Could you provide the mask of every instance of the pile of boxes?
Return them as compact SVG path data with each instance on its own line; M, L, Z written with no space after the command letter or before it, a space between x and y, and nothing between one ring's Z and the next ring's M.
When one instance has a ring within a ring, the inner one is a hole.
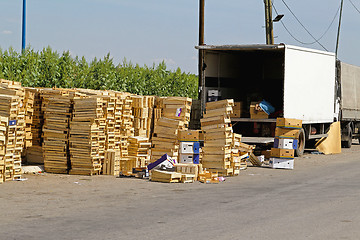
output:
M105 157L105 140L104 142L105 134L105 116L103 110L104 100L99 97L74 97L74 103L71 122L70 123L69 145L71 168L70 174L89 175L100 174L102 163Z
M233 169L231 165L231 148L233 140L233 132L231 122L230 115L233 111L232 106L233 108L234 103L232 99L228 99L215 102L206 102L206 114L204 114L204 118L200 120L201 122L201 127L204 132L204 138L203 157L202 161L203 167L212 172L218 172L218 174L222 176L226 176L233 175Z
M132 99L132 109L134 117L134 122L135 136L140 136L149 138L150 137L152 120L152 114L154 106L154 101L155 97L153 96L139 96L135 95L131 97Z
M161 106L162 110L162 117L157 120L155 124L152 140L153 147L151 151L151 162L155 162L157 160L166 153L170 157L176 159L178 158L178 151L179 147L178 136L178 130L187 130L190 119L190 115L192 100L191 98L181 97L167 97L165 98L161 98L159 105Z
M271 150L271 157L269 163L270 168L294 169L294 162L295 150L299 144L297 139L299 135L300 130L302 127L302 120L283 118L278 118L276 124L274 146Z
M202 132L203 131L197 130L180 130L178 134L178 139L180 144L179 151L179 155L178 162L180 163L184 163L199 164L200 162L200 143Z
M43 92L43 99L42 108L44 112L43 139L43 147L42 145L44 160L44 167L46 172L53 173L68 173L68 156L69 124L71 116L71 107L72 105L69 92L65 90L50 90Z

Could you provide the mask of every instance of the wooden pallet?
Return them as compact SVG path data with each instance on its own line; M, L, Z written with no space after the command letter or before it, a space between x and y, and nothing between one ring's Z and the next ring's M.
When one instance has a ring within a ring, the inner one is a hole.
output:
M177 183L181 182L182 177L182 173L172 172L156 170L152 170L151 172L150 179L151 181L169 183Z

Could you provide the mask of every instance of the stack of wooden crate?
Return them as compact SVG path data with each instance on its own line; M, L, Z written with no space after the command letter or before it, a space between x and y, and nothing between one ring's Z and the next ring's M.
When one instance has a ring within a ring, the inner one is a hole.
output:
M104 162L102 168L102 174L106 175L119 176L120 174L120 159L121 161L120 154L120 150L116 149L117 150L107 150L105 151L105 155Z
M98 96L92 97L75 97L74 102L71 122L70 125L70 159L71 167L70 174L89 175L100 174L102 163L105 157L105 130L106 128L104 110L104 99Z
M6 144L7 130L8 118L6 117L1 117L0 115L0 182L1 184L4 180L5 166L5 160Z
M33 105L32 120L30 128L31 126L31 137L32 135L31 143L32 147L26 147L25 154L26 158L26 162L31 163L39 164L43 164L44 162L43 158L42 145L42 137L43 117L43 113L41 109L42 104L41 91L43 91L39 88L32 88L28 87L26 88L25 89L26 93L31 92L34 96ZM27 124L27 129L28 127L28 122Z
M106 136L106 146L105 144L106 150L113 149L115 149L115 111L117 98L114 96L107 96L102 98L105 100L105 101L103 110L105 114L106 122L105 134Z
M33 91L29 90L29 88L25 88L25 96L24 100L25 116L25 150L30 147L32 146L32 133L31 128L33 120L34 106L35 95Z
M243 153L242 150L241 145L242 147L241 139L241 135L239 134L234 133L233 135L233 139L231 147L231 156L230 160L231 164L231 168L233 168L233 175L239 175L241 169L246 169L247 167L247 163L246 159L248 158L249 154L247 153Z
M231 148L233 140L233 134L230 116L234 103L232 99L220 100L222 101L210 102L206 103L206 113L201 121L201 127L204 132L204 138L205 138L203 150L203 157L202 161L203 167L213 172L217 172L221 175L226 176L233 174L233 169L231 165Z
M5 154L3 158L5 167L4 176L4 181L7 181L19 178L21 178L21 154L23 150L25 137L24 124L25 126L25 118L23 105L23 98L22 98L15 94L16 95L0 95L0 116L4 117L1 121L1 126L6 129L5 140Z
M131 95L129 94L125 94L125 98L123 98L122 111L122 118L121 135L126 136L134 136L134 129L133 125L134 117L132 111L132 102Z
M128 176L132 176L133 174L133 168L143 168L147 166L150 162L150 153L151 143L148 138L139 136L130 136L128 140L129 144L128 151L129 156L126 158L122 158L120 163L122 176L123 175Z
M46 172L55 173L67 173L69 169L68 160L69 157L68 152L69 124L71 115L72 105L71 97L69 91L60 89L44 89L42 93L42 109L44 113L43 136L43 145L44 167Z
M31 127L32 137L32 145L35 146L41 146L42 144L42 136L43 116L43 112L41 108L42 104L41 92L42 90L38 88L26 88L26 91L30 91L34 93L33 114L33 118Z
M168 118L182 121L185 123L185 127L187 128L190 120L190 116L192 103L192 99L191 98L181 97L164 97L161 102L162 110L162 116Z
M133 95L132 97L131 95L132 101L132 110L134 117L134 134L135 136L150 137L153 111L154 103L154 97L152 96L141 96Z
M179 143L177 137L179 130L186 130L188 126L190 118L191 105L192 101L190 98L180 97L167 97L161 99L162 113L163 117L159 118L156 123L154 129L152 140L153 147L151 151L151 162L153 162L160 158L162 155L167 154L171 157L177 159L178 155Z

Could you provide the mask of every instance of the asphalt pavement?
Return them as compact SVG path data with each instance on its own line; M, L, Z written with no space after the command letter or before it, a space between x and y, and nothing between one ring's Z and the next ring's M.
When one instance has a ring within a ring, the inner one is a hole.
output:
M321 155L309 154L295 160L295 170L279 170L267 168L250 167L237 177L227 178L225 182L217 184L172 184L156 183L138 179L122 179L106 176L86 177L48 174L35 176L29 175L26 182L11 182L0 185L0 239L37 239L210 239L360 239L360 145L355 145L352 149L338 155Z

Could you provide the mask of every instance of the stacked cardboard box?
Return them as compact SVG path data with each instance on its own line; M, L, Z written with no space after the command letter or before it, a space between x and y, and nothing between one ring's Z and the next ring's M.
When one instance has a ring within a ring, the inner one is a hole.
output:
M234 103L232 99L228 99L215 102L210 102L206 103L206 113L201 121L201 127L204 132L204 136L205 140L203 150L203 157L202 161L203 167L213 172L217 172L221 175L227 176L233 174L233 169L231 166L231 148L233 140L233 133L232 129L230 116Z
M200 135L203 133L199 130L179 130L178 135L178 140L180 144L178 162L180 163L184 163L199 164L200 162Z
M294 169L294 152L298 144L297 140L299 132L302 127L302 120L283 118L278 118L276 124L275 137L274 142L274 146L271 150L271 156L269 164L271 168L275 168Z
M186 130L188 126L190 118L191 105L192 101L190 98L180 97L168 97L161 99L162 112L163 116L158 120L155 126L152 140L153 146L151 153L151 162L153 162L160 158L162 155L167 154L171 157L177 159L178 157L178 151L179 145L177 137L179 130Z
M105 127L106 129L104 110L104 100L99 96L95 96L93 97L74 97L74 103L72 117L70 125L70 157L71 167L70 174L89 175L100 174L102 163L105 157Z
M67 173L69 168L68 161L69 156L68 151L69 123L70 121L72 105L70 93L66 90L56 89L44 89L42 95L43 100L42 107L44 113L43 136L43 145L44 167L46 172L55 173Z

